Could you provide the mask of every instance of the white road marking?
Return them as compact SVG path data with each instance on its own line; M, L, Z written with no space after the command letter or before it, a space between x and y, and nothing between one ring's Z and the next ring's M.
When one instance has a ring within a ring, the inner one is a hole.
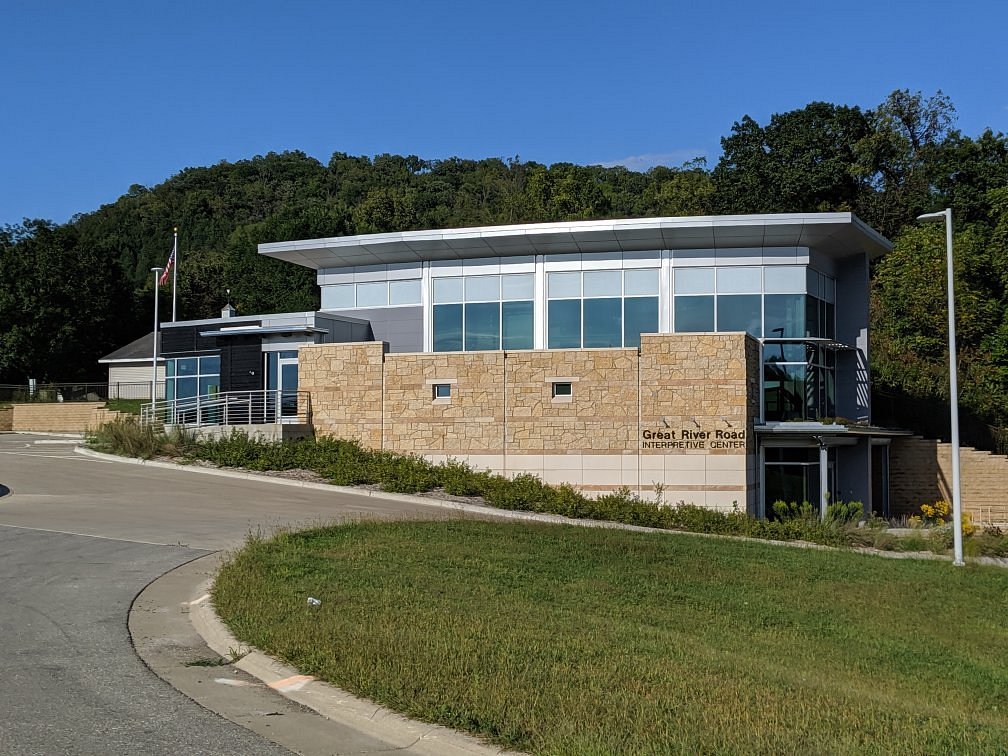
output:
M76 439L66 440L68 439L46 439L42 440L38 440L31 442L37 445L46 444L50 444L79 445L80 441Z
M210 598L210 594L205 594L200 597L194 600L189 602L189 606L195 606L200 604Z
M229 678L215 678L214 682L225 685L237 687L258 687L263 684L260 683Z
M0 450L0 454L16 455L21 456L28 456L38 458L65 459L72 459L77 460L99 462L109 464L113 464L112 462L103 460L96 459L79 455L63 455L45 454L33 451L29 452L7 451Z
M23 526L0 523L0 528L7 528L66 535L91 538L146 545L161 546L169 546L178 547L178 544L153 542L135 539L121 538L68 531L24 526ZM204 549L196 549L199 551L207 551ZM182 548L190 549L187 546Z

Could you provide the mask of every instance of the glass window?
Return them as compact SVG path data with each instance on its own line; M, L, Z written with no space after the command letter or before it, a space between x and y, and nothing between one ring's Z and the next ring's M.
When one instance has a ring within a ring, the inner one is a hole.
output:
M166 377L173 377L175 374L175 368L176 360L172 359L167 359L165 365L166 373Z
M806 268L807 276L807 293L817 298L822 296L822 275L816 271L810 268Z
M281 350L279 353L279 357L282 359L296 359L298 355L297 350Z
M534 274L512 274L501 276L501 298L506 301L513 300L534 300Z
M675 296L674 301L674 332L714 332L714 296Z
M354 291L354 284L342 284L325 286L321 287L322 309L353 309L355 306Z
M624 272L624 296L657 296L659 292L659 278L657 269L642 269L640 270L628 270Z
M618 347L622 345L622 301L618 298L601 298L597 299L584 299L583 322L583 344L584 348L595 347Z
M199 358L199 372L203 375L219 375L220 369L220 357L215 355L216 356L208 356ZM296 358L296 351L294 355Z
M394 281L389 281L389 305L416 305L421 304L421 280L416 280Z
M819 300L809 295L806 299L806 323L804 335L813 338L821 336L820 325L820 321Z
M727 296L719 294L717 298L717 330L721 332L734 331L745 331L756 337L762 337L762 329L761 296L757 294L753 295L731 295Z
M772 421L803 420L808 419L807 413L806 390L807 365L779 364L764 362L764 400L765 420Z
M533 334L533 301L511 302L506 300L502 305L502 345L505 350L532 349L534 345Z
M206 376L199 378L199 392L200 396L216 396L219 391L219 377Z
M500 300L500 277L495 275L487 276L472 276L464 278L465 286L465 300L468 302L496 302Z
M433 329L434 351L461 351L463 343L462 336L462 326L463 310L461 304L450 304L433 306Z
M824 296L828 303L835 303L836 285L835 279L824 275L824 281L825 287Z
M433 278L433 301L435 304L459 302L463 302L463 286L461 277L449 277L445 278Z
M356 285L357 308L388 306L387 282L364 283L360 283Z
M622 290L621 271L614 270L612 271L596 271L584 273L583 290L584 297L622 297Z
M496 350L500 348L500 305L497 301L486 303L471 303L465 305L464 320L464 328L465 332L464 347L465 351Z
M674 294L714 294L714 268L681 268L674 271Z
M826 301L824 304L824 337L832 339L836 339L835 330L835 305Z
M717 269L717 293L758 294L762 292L762 286L761 267L725 267Z
M799 295L765 295L764 300L764 335L768 338L792 338L805 336L805 296Z
M197 378L193 377L189 378L177 378L175 382L175 399L183 399L192 398L196 396L196 392L198 387Z
M806 278L803 266L768 266L764 268L764 292L771 294L797 294L805 292Z
M554 382L552 385L552 389L551 394L553 398L562 397L572 397L572 383L568 382Z
M581 300L556 300L548 302L547 347L552 349L561 348L577 348L581 346Z
M571 273L552 273L548 274L548 297L552 299L561 298L576 298L581 296L581 272L573 272Z
M764 362L791 362L804 363L806 360L806 345L802 343L779 343L767 342L764 348Z
M197 374L197 358L181 358L176 361L176 374L180 376L187 376Z
M451 384L433 384L433 399L448 399L451 395Z
M639 347L641 333L657 333L659 329L659 310L657 297L629 297L624 300L624 347Z

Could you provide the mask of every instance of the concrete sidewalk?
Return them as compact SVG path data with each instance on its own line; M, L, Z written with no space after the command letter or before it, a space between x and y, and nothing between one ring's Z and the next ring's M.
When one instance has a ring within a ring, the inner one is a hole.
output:
M305 754L378 754L392 751L429 756L486 756L507 753L450 729L411 720L297 671L236 640L214 613L208 594L212 580L225 555L220 552L184 564L151 583L135 600L129 615L129 629L138 655L153 672L202 706L295 752Z

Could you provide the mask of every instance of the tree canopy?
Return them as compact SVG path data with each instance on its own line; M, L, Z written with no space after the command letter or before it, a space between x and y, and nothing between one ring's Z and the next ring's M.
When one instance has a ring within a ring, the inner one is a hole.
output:
M336 151L326 164L297 150L184 170L154 187L134 185L118 200L61 225L29 219L0 231L0 382L101 378L97 358L149 330L153 291L150 267L166 263L173 226L180 229L180 318L215 316L225 301L227 288L239 312L309 310L320 305L313 271L258 256L258 243L351 234L525 222L724 213L852 211L895 242L894 252L881 260L872 275L873 370L876 382L916 396L946 398L943 250L940 229L913 225L918 213L951 206L955 216L963 403L993 422L1008 424L1008 137L988 130L974 137L956 131L954 107L948 96L898 90L873 108L818 102L771 116L766 125L744 115L722 140L723 154L711 169L702 158L674 167L660 166L641 172L615 166L535 163L515 157L429 160L413 155L356 156Z

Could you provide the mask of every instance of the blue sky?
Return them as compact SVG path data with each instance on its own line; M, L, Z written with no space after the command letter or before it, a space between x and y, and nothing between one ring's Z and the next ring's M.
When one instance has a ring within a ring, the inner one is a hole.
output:
M993 0L947 4L850 0L844 4L806 2L605 2L553 0L372 2L212 2L1 0L0 73L4 105L0 123L0 225L39 216L60 222L114 200L135 183L154 186L184 168L297 148L326 162L333 152L417 154L423 158L513 156L544 162L622 163L639 170L655 163L675 165L704 154L713 166L720 153L720 138L746 113L763 123L772 115L817 100L872 107L897 88L949 94L958 109L958 128L974 137L986 127L1008 133L1008 57L1004 51L1007 6Z

